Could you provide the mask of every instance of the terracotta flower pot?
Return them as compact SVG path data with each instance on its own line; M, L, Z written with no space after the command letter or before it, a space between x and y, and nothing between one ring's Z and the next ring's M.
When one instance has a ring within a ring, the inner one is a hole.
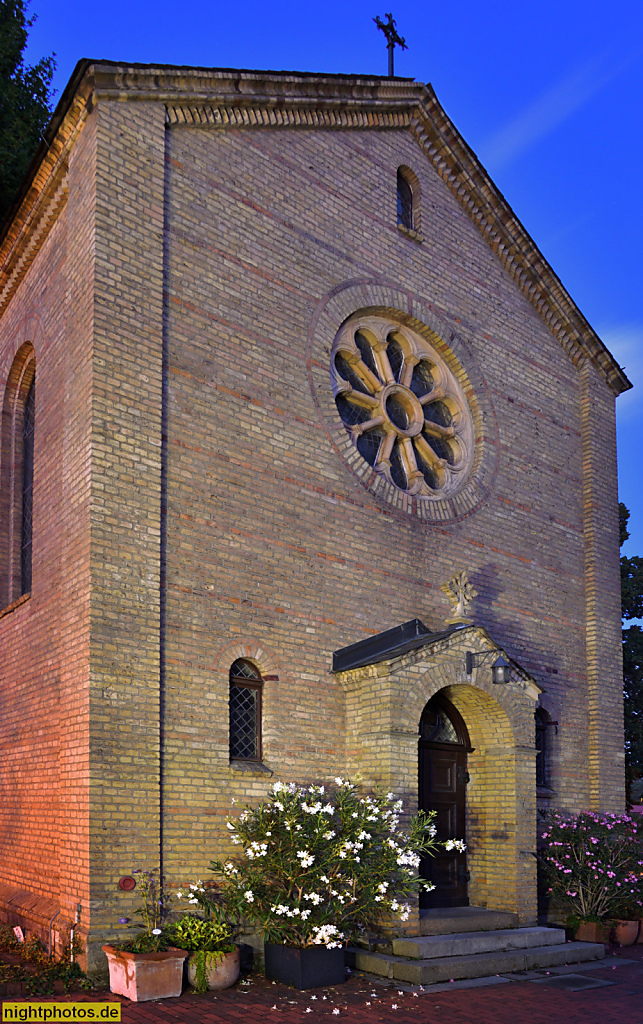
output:
M583 921L578 926L575 933L575 940L596 943L606 941L605 929L604 925L598 922Z
M613 922L613 941L622 946L629 946L636 943L639 933L640 924L638 920L623 920Z
M639 932L637 940L637 943L642 944L643 944L643 919L640 919L639 924L640 925Z
M110 979L110 992L128 997L131 1001L142 1001L180 996L182 990L183 962L188 955L187 951L175 948L162 952L140 953L118 950L108 944L101 947L108 959Z
M207 986L209 990L221 990L232 986L237 981L240 971L240 951L238 947L233 951L224 954L223 958L210 965L206 960L206 968ZM197 965L195 958L196 954L190 954L187 967L189 985L196 986Z

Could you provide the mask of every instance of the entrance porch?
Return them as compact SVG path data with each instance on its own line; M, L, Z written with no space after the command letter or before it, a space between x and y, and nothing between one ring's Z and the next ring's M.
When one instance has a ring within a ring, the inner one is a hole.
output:
M335 653L334 670L346 696L347 771L400 796L412 814L422 807L438 811L438 826L445 838L465 838L467 854L438 859L422 868L436 882L436 890L418 911L411 932L420 936L426 909L465 906L516 915L516 925L531 926L537 921L536 863L536 759L534 713L541 688L513 661L508 683L493 684L489 658L473 658L477 666L467 675L467 652L492 656L503 652L483 628L473 625L453 626L439 633L431 633L417 620Z

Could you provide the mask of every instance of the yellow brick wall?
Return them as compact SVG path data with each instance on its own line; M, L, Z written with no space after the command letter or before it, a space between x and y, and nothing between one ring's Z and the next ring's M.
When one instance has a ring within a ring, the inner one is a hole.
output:
M519 693L499 696L434 663L370 669L356 690L330 673L332 651L411 618L439 630L449 610L439 585L464 567L478 591L473 617L543 688L542 704L558 724L551 802L568 810L623 807L613 393L593 364L571 359L399 117L379 128L355 117L340 128L268 127L197 125L166 124L166 104L149 92L128 103L128 76L105 86L72 154L88 188L70 191L65 223L74 224L70 285L54 298L45 283L62 250L44 247L2 320L2 372L9 372L17 326L31 311L68 310L47 366L56 416L78 382L57 464L65 469L61 506L76 516L60 543L70 557L47 628L60 637L61 697L40 666L29 667L30 679L71 722L64 761L66 826L50 843L64 852L65 883L55 883L70 909L79 893L95 951L139 902L116 887L119 876L162 861L171 886L204 876L210 859L230 850L222 818L233 806L260 799L274 778L318 781L357 768L403 794L411 805L417 798L417 725L426 699L445 686L475 738L469 803L473 897L490 906L514 906L527 921L535 910L532 848L535 830L533 702ZM434 522L423 522L403 496L392 501L346 444L330 393L329 352L340 323L359 309L381 310L433 331L460 366L475 408L481 460L475 500ZM264 674L264 760L267 771L239 770L228 763L228 672L240 652ZM396 229L395 180L400 163L417 174L422 199L422 243ZM28 668L20 631L0 619L0 640L11 645L15 678ZM75 382L73 357L77 342L86 361ZM56 852L47 865L56 879Z

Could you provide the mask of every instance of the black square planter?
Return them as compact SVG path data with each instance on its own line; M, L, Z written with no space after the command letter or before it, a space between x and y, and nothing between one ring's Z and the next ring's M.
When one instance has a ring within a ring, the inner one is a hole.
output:
M328 949L324 946L315 946L299 949L283 945L265 943L265 978L289 985L301 990L317 987L336 985L345 982L344 948Z

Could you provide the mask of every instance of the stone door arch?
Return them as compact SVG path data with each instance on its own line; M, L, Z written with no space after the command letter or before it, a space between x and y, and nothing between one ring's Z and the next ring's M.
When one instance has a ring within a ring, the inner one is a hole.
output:
M468 894L471 905L500 910L521 911L525 902L527 875L536 873L525 852L535 841L535 783L530 776L535 774L535 760L533 750L520 752L509 715L495 696L474 685L464 683L446 686L440 694L452 703L466 724L471 744L468 756L466 798L467 861L469 876ZM534 821L523 818L523 812L530 797L534 803ZM520 783L530 787L520 794ZM532 839L527 840L527 832L534 832ZM533 708L526 708L527 712L533 717Z
M518 913L522 925L537 923L536 872L536 795L534 709L541 688L516 663L512 663L512 677L507 684L494 685L491 678L491 658L501 650L481 627L465 626L428 638L420 648L336 674L346 700L346 772L361 775L368 785L378 785L396 793L412 811L418 809L418 727L424 706L436 693L448 700L462 717L471 742L466 765L470 778L466 790L467 868L470 874L468 891L470 905ZM491 656L466 675L466 651Z

